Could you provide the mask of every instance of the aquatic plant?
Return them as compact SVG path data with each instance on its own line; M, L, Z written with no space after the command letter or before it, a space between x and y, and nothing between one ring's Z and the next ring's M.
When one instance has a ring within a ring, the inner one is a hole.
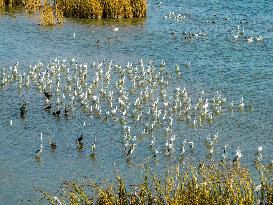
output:
M64 18L63 11L59 3L56 4L55 13L56 11L55 16L55 24L63 24L64 22Z
M91 18L118 18L145 17L147 10L147 4L146 0L90 0L62 0L60 3L63 9L65 17Z
M49 25L62 24L64 21L63 17L90 18L94 19L103 18L124 18L141 17L145 17L147 12L147 0L60 0L56 5L51 2L38 0L11 0L7 1L3 0L0 0L0 7L5 6L24 6L27 12L35 14L40 14L40 25ZM51 9L49 5L52 7Z
M101 18L102 16L103 9L99 1L100 0L62 0L61 2L60 0L60 5L63 11L64 15L65 16L69 17L86 18Z
M131 0L131 2L133 10L133 16L136 17L145 17L147 12L147 4L146 0Z
M55 5L51 5L47 3L44 3L43 7L41 7L41 9L39 13L40 17L40 21L39 24L45 26L53 26L59 24L63 24L64 22L63 11L61 8L59 3L58 3Z
M9 7L24 6L25 2L22 0L0 0L0 8L3 7L7 6Z
M233 163L229 161L209 161L205 160L195 164L187 163L180 163L173 167L168 169L166 173L155 173L151 171L149 167L145 167L143 178L139 183L133 185L126 183L124 178L117 176L115 181L111 183L96 184L93 180L85 180L84 184L76 181L66 181L63 185L63 192L57 194L60 198L46 192L39 190L35 190L42 193L45 199L51 204L56 204L58 198L58 203L63 205L68 204L72 205L77 204L130 204L134 205L141 204L157 204L161 205L166 204L172 205L195 204L273 204L273 181L269 178L262 178L257 183L251 176L250 170L245 166L237 162ZM272 174L273 170L273 162L262 166L267 166L266 170Z
M34 13L38 11L41 5L41 0L26 0L25 3L25 8L28 13Z
M40 21L41 25L51 26L55 25L54 10L52 6L46 3L45 3L41 11L41 19Z

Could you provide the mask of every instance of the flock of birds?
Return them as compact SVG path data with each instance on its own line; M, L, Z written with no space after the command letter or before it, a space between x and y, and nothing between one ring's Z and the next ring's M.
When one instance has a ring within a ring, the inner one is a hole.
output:
M234 40L238 41L240 40L244 40L249 43L258 42L262 42L264 39L265 38L261 35L253 36L249 35L245 35L245 32L242 26L238 25L236 30L232 31L233 36ZM173 11L169 12L169 14L164 16L163 18L165 21L169 21L170 20L178 22L184 20L192 15L188 12L182 13L180 12L181 8L182 7L179 7L178 11ZM190 41L197 37L203 37L207 36L207 32L183 32L183 38ZM230 19L227 17L222 18L226 21ZM211 21L206 21L215 24L215 21L213 20ZM176 36L176 32L174 31L171 33L175 36ZM161 2L157 4L159 5L158 6L162 5L162 2ZM216 15L213 16L216 17Z
M242 39L248 42L249 43L253 43L255 39L256 41L257 42L262 42L264 39L262 35L259 35L255 37L251 36L246 36L243 28L240 27L242 26L238 25L236 30L232 32L234 33L233 38L237 41L241 40Z
M141 59L138 66L128 62L127 66L114 65L111 61L94 63L90 69L87 64L81 64L73 59L69 62L62 60L55 59L50 61L46 67L40 62L33 66L30 66L26 72L20 73L18 63L8 69L3 69L0 78L0 89L4 89L13 83L17 84L18 89L21 93L25 90L34 89L40 93L44 100L44 106L43 110L53 115L56 119L68 117L77 109L81 111L92 118L100 119L104 122L120 124L123 134L121 141L123 145L126 157L130 160L137 146L137 142L145 136L150 140L150 147L155 158L163 149L166 155L170 155L175 149L174 143L178 141L175 132L175 127L183 123L192 128L196 129L205 125L210 125L227 110L232 111L240 111L252 109L252 103L246 105L243 98L236 105L233 101L229 102L217 92L213 97L209 98L205 91L202 91L197 99L192 99L189 92L185 87L181 87L182 77L180 65L175 65L175 72L170 72L166 67L163 61L158 67L151 61L146 67ZM24 99L20 107L20 118L26 118L28 109L32 109ZM76 138L76 145L79 150L83 149L83 133ZM165 144L163 147L159 145L160 138L154 132L163 133ZM36 153L36 157L39 157L43 151L43 140L41 135L41 143L39 148ZM91 147L91 155L95 156L96 140L95 139ZM55 150L57 146L54 142L50 141L51 150ZM192 148L194 142L187 142ZM189 68L190 63L184 65L185 68ZM183 147L180 150L182 156L184 152Z

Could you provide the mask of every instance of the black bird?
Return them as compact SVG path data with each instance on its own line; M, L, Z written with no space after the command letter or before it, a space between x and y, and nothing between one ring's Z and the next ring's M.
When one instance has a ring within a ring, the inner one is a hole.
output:
M83 139L83 134L81 134L81 135L77 140L79 144Z
M45 96L48 100L51 99L52 95L50 92L46 92L44 89L44 94Z
M78 150L82 150L83 148L83 141L82 143L83 138L83 134L81 134L81 135L77 140L77 142Z
M25 101L22 106L20 108L20 112L21 118L24 118L27 112L26 103Z
M57 147L56 143L52 142L50 138L49 141L49 143L52 151L56 151L55 150Z
M69 109L68 111L67 107L65 107L64 112L65 117L69 116L68 115Z
M53 115L57 117L60 117L61 111L60 109L55 112L53 112Z
M48 111L51 109L51 104L50 104L44 108L47 112Z

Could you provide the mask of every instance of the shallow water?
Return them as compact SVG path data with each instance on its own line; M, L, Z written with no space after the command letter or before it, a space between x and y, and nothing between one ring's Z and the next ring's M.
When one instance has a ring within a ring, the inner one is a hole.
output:
M166 61L166 65L170 72L174 72L174 64L192 63L188 70L182 69L183 80L180 85L185 86L191 91L190 95L197 96L204 89L208 95L212 95L218 90L224 96L238 104L242 95L246 102L253 101L254 111L232 114L228 113L217 121L214 125L195 130L181 126L178 132L178 141L186 138L200 144L211 133L219 132L220 140L230 144L230 151L233 155L236 148L240 145L246 163L250 164L259 145L263 146L265 160L272 159L273 137L273 110L272 106L273 98L273 20L272 15L273 3L265 0L248 2L238 1L170 1L165 0L159 5L155 2L150 2L147 19L119 20L77 20L67 19L65 26L53 27L41 27L36 24L37 19L19 10L13 12L1 11L0 20L0 67L9 67L18 62L20 70L26 71L30 64L35 64L40 59L45 65L49 59L60 58L70 59L74 57L79 62L106 61L110 59L125 66L128 61L137 64L141 58L146 62L153 60L158 66L162 59ZM123 134L120 126L112 123L106 124L77 112L67 119L58 120L43 111L43 98L32 89L29 95L25 95L30 106L27 119L22 120L19 116L19 109L21 101L15 85L6 88L0 92L0 165L0 204L44 204L44 201L39 201L39 195L33 191L33 187L42 189L46 191L55 191L64 180L73 178L80 179L87 176L96 180L114 177L113 162L119 171L131 180L135 180L140 173L138 169L128 167L123 152L123 146L118 142ZM88 151L78 152L75 145L75 140L81 132L85 134L88 148L96 137L97 141L97 149L96 160L90 160ZM39 146L39 132L43 132L45 143L50 138L54 139L59 147L53 153L47 145L39 163L34 158L35 151ZM245 36L264 36L264 41L249 43L245 40L236 41L232 32L236 31L238 25L244 28ZM137 163L142 163L149 154L149 150L142 141L142 145L137 147L133 160ZM170 11L186 13L186 18L178 22L172 19L164 20L163 16L168 15ZM207 32L207 37L195 37L191 42L184 39L183 32ZM164 167L173 161L163 155L159 155L160 166ZM112 25L120 28L118 32L112 32ZM204 154L203 150L197 150L197 154ZM82 125L84 121L88 124L84 129ZM13 126L8 125L12 118ZM176 37L171 33L176 31Z

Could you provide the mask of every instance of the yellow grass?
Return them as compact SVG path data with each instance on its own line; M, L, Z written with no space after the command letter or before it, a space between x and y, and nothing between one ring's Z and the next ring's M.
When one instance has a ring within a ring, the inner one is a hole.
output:
M46 3L45 3L42 9L41 14L41 21L40 19L41 25L43 25L50 26L55 25L54 14L53 7L50 5Z
M60 3L64 12L64 16L70 17L87 18L95 18L93 19L100 18L123 18L142 17L146 17L147 8L147 4L146 0L62 0Z
M65 182L63 186L63 191L58 199L64 204L74 205L83 204L96 204L123 205L127 204L136 205L144 204L159 205L187 205L210 204L224 205L241 204L259 204L259 202L263 202L262 204L273 204L273 187L272 180L268 179L261 179L259 189L252 178L250 172L246 167L242 166L238 163L233 164L220 162L204 164L200 163L198 167L181 165L169 170L165 175L157 174L152 174L148 171L143 177L143 180L137 184L131 185L125 183L125 180L118 176L116 182L112 183L99 185L90 180L81 184L74 181ZM52 195L42 191L40 191L50 204L57 204Z
M56 17L55 17L56 19L56 23L59 24L63 24L64 22L63 10L62 10L60 5L57 3L56 6Z
M124 18L141 17L145 17L147 12L147 0L59 0L56 10L54 18L54 22L60 23L63 22L63 16L69 17L98 19L99 18ZM52 8L49 8L49 3L45 0L45 5L42 4L41 0L8 0L8 6L12 7L18 5L25 6L27 13L35 13L41 10L41 25L52 25ZM5 5L5 0L0 0L0 7Z
M26 0L25 3L25 7L27 12L29 13L33 13L37 12L39 8L41 5L41 0Z
M146 0L131 0L131 4L133 9L133 13L134 17L145 17L147 12L147 4Z

